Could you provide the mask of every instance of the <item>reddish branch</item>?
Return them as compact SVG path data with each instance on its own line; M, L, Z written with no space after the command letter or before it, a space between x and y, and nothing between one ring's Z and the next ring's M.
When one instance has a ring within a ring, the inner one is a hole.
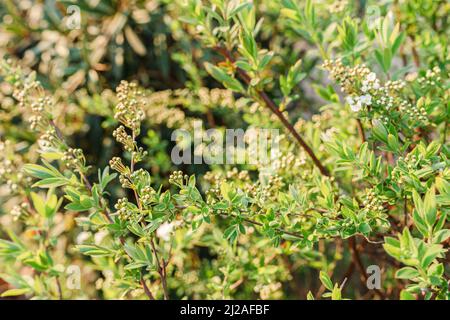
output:
M266 105L279 119L297 141L307 153L321 173L326 176L331 176L328 170L321 162L317 157L311 148L298 133L290 122L286 118L273 101L265 92L260 90L256 90L259 97ZM235 60L230 51L225 48L221 47L214 48L222 55L231 62L234 64ZM241 79L248 85L250 85L251 79L249 75L243 70L237 67L237 72Z

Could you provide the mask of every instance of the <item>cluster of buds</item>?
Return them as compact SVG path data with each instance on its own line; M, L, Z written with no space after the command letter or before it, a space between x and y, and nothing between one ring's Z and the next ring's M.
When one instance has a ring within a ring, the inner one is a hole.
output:
M129 175L130 171L128 167L125 166L122 162L121 158L117 157L113 157L109 162L110 167L118 172L122 175Z
M14 169L15 169L11 160L7 159L6 159L1 162L0 171L0 181L8 175L12 173Z
M344 66L340 60L332 61L327 60L322 67L330 71L331 77L340 83L342 91L348 94L346 100L352 111L357 112L363 109L371 106L376 107L380 107L381 114L389 112L398 105L402 105L404 100L397 95L405 86L405 82L401 80L389 81L382 85L374 72L372 72L364 65L360 65L353 67Z
M264 202L268 200L273 194L273 191L277 192L274 190L272 190L272 185L268 184L264 185L259 185L255 188L252 188L252 190L248 190L248 189L245 191L250 191L249 194L252 197L259 200L261 202L259 203Z
M60 143L59 139L56 133L54 128L48 128L40 137L38 143L41 149L44 150L48 150L53 148L57 149Z
M355 223L351 218L345 218L340 221L340 225L342 229L347 229L352 227L356 224Z
M336 60L328 60L324 61L322 67L330 72L332 78L338 82L341 86L341 90L345 93L350 94L354 93L356 86L361 80L366 78L372 72L364 65L360 65L353 67L348 67L343 64L341 58Z
M224 180L223 175L221 172L217 172L209 171L204 174L203 179L211 185L214 186L218 186Z
M114 207L116 210L118 215L121 220L125 220L129 215L128 205L129 203L127 198L120 198L122 199L118 199L118 200Z
M212 204L216 203L220 196L221 192L218 186L215 186L210 188L205 192L207 199L207 203L211 205Z
M127 133L124 126L120 125L117 129L114 130L113 135L117 142L121 143L123 145L125 150L129 152L133 152L135 148L135 143L132 136L128 134Z
M151 183L151 178L149 172L143 169L141 169L134 171L130 176L130 180L136 188L138 190L140 190L145 187L150 185Z
M203 87L198 90L198 96L202 105L209 106L232 106L234 103L235 99L234 99L232 90L215 88L211 89Z
M383 203L378 197L375 192L375 191L371 189L367 191L366 199L363 202L364 208L370 211L382 211L384 210Z
M410 179L409 177L409 173L421 169L425 166L429 166L433 163L430 159L426 159L420 154L416 155L414 152L408 154L404 157L399 157L397 162L397 166L393 169L391 174L394 179L401 184Z
M125 126L129 128L133 131L134 135L138 135L140 131L140 127L141 121L145 118L145 114L142 108L145 104L145 101L143 97L143 92L139 90L136 83L130 83L125 81L121 81L120 85L116 88L117 96L119 102L115 109L115 113L114 117Z
M327 129L323 132L321 134L321 139L326 142L328 142L332 141L333 137L338 131L335 127L330 127L332 128Z
M305 164L306 162L306 157L304 153L302 152L298 155L297 156L293 153L289 151L284 155L283 155L277 159L272 163L272 168L275 170L292 170L293 168L297 168Z
M434 86L441 81L441 75L440 77L441 70L436 65L433 69L429 70L427 70L425 76L418 78L418 82L422 87L427 86Z
M40 87L40 83L34 79L34 75L33 74L23 79L19 74L20 70L17 69L16 79L13 80L15 87L13 94L13 97L18 101L18 105L20 108L24 108L29 104L29 100L32 95L32 93Z
M66 165L70 168L75 169L79 169L84 167L86 163L84 155L82 149L79 149L69 148L64 154L61 160L66 163Z
M390 118L386 115L381 115L375 120L381 121L381 123L383 123L386 127L390 122Z
M188 175L184 175L182 171L176 171L172 173L169 178L169 183L176 185L181 186L184 184L184 180L188 181L189 177Z
M16 221L20 219L26 219L29 215L29 207L28 203L24 202L19 205L14 206L11 211L11 216L12 216L14 221Z
M236 179L242 181L250 180L250 177L248 171L246 170L239 171L235 166L233 169L226 172L226 178L229 179Z
M44 117L40 115L33 115L28 118L28 121L31 129L34 130L39 131L47 127L47 123L45 117Z
M43 113L46 109L47 106L51 105L52 102L50 97L49 96L45 96L37 99L38 100L31 103L31 108L33 112L39 114Z
M0 141L0 183L5 185L11 193L15 193L19 191L19 186L25 186L31 184L32 178L23 174L19 168L22 166L23 160L20 155L15 153L15 146L9 140L3 141L5 142Z
M14 180L10 179L9 179L6 181L6 185L10 192L12 193L16 193L18 191L19 187L18 182L17 184Z
M151 187L150 186L146 186L141 190L140 197L143 203L147 204L152 202L154 199L156 195L156 191Z
M391 109L394 105L395 101L394 97L387 95L382 95L376 99L375 102L376 104L385 106L386 108L387 109Z
M409 106L410 107L406 109L405 112L410 118L415 119L421 122L428 122L428 114L426 110L423 106L418 103L419 104L414 105L410 104Z
M415 105L414 105L408 101L404 100L399 104L399 110L409 116L410 118L426 124L428 121L428 114L424 106L426 102L423 98L419 99Z
M148 155L148 151L144 151L143 147L139 147L138 146L137 151L133 151L132 154L133 161L136 163L142 161L142 159L146 157Z
M124 188L133 189L133 185L128 177L124 175L119 175L119 181L122 187Z
M389 80L384 84L384 88L386 91L395 92L399 92L403 89L404 89L406 85L405 81L401 80L397 80L393 81L394 80Z
M276 174L270 176L267 183L272 187L277 190L278 188L278 190L282 188L284 184L283 181L282 177Z
M4 142L0 141L0 180L13 172L15 169L13 162L7 157L6 156L8 152L11 148L12 146L11 142L7 140L7 141Z

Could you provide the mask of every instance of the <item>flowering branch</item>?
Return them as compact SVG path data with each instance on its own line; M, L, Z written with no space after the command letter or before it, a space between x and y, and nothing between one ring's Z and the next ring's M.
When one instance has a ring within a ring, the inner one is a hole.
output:
M257 93L259 97L265 104L279 119L282 123L307 153L312 160L315 165L324 176L330 176L330 172L321 162L317 157L312 149L298 133L290 122L286 118L280 110L279 108L267 94L266 92L257 89ZM228 60L232 63L236 61L231 52L225 48L216 45L215 50L225 57ZM250 86L251 78L245 71L238 67L237 66L237 71L239 75L246 84Z

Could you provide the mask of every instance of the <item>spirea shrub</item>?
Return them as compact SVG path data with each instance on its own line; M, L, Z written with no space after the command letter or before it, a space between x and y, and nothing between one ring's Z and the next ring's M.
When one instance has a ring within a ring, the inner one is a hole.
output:
M401 1L246 1L242 0L110 1L7 1L0 9L0 81L0 293L3 298L74 299L449 299L449 229L450 182L448 132L449 108L449 4L444 1L421 0ZM204 152L214 140L204 139L208 131L222 136L231 129L245 131L245 146L256 140L258 129L270 130L269 159L261 159L249 150L243 161L211 161ZM186 162L174 162L174 152L189 152ZM200 125L200 143L194 141ZM182 134L195 138L179 140Z

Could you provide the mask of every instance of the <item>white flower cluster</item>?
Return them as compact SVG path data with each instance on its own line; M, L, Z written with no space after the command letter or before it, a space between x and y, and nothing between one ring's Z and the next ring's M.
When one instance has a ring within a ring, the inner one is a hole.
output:
M364 94L360 96L347 96L346 100L353 112L357 112L361 110L364 106L368 106L372 104L372 96L369 92L376 90L380 90L381 86L379 80L374 72L369 72L362 82L361 90Z
M363 92L367 92L371 90L376 90L380 89L380 83L378 78L377 80L376 74L373 72L372 72L368 74L364 80L363 80L361 89Z
M348 96L346 99L347 103L349 104L352 111L356 112L361 111L362 107L371 105L372 101L372 97L369 93L364 95L358 96Z
M169 241L175 225L172 223L164 222L164 223L160 225L156 232L157 237L163 240L164 241Z

